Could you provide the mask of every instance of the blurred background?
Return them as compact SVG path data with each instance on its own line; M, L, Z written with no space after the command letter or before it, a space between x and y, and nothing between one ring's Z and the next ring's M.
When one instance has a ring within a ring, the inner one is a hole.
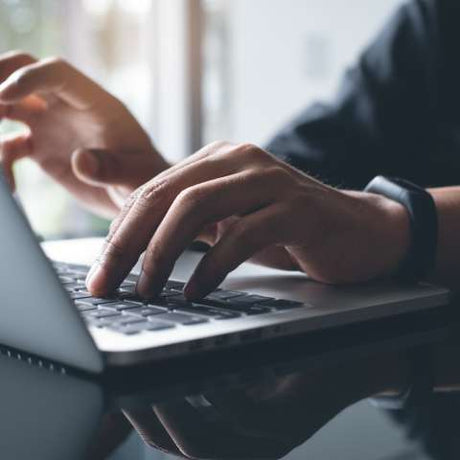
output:
M308 104L333 97L342 72L357 58L360 51L402 0L38 0L0 0L0 52L21 49L41 57L60 55L64 57L118 96L134 113L169 160L179 160L204 144L219 139L254 142L263 145L282 125ZM58 186L53 184L29 161L25 160L16 167L20 198L35 230L45 238L75 237L105 233L108 224L84 211ZM1 122L0 134L24 128L13 123Z

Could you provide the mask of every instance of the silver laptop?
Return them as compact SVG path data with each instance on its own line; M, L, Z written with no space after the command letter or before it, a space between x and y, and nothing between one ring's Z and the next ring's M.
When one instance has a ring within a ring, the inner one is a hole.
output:
M84 282L88 267L49 261L3 178L0 182L0 319L0 343L90 372L100 373L107 367L131 366L151 361L237 346L294 334L396 315L446 305L449 300L449 291L441 287L424 284L371 283L359 286L335 287L322 285L307 279L304 275L287 273L274 276L264 276L249 264L234 272L219 289L200 302L190 303L183 297L181 278L185 279L199 256L187 253L178 263L178 280L168 282L162 294L154 301L144 303L135 294L136 274L130 275L112 298L93 298L86 290Z

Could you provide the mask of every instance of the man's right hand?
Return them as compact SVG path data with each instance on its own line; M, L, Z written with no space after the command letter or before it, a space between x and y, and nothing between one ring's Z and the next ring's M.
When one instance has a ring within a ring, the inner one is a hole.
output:
M148 136L133 116L120 101L65 61L54 58L39 61L30 55L22 53L9 53L0 57L0 119L8 119L23 122L29 129L29 133L1 139L1 156L4 172L14 189L12 167L15 161L27 157L36 161L46 173L59 182L89 209L103 216L112 217L119 211L121 203L135 189L169 166L156 150Z

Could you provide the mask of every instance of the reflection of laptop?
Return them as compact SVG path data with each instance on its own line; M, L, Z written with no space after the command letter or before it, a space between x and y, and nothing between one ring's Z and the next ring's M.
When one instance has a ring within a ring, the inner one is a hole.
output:
M232 288L217 291L201 302L192 304L186 302L180 292L182 283L170 281L160 299L143 305L133 293L135 276L131 275L123 285L116 299L94 299L85 291L84 280L87 268L80 266L71 266L60 263L51 264L45 256L27 222L4 181L0 179L0 207L3 218L0 227L0 343L92 372L101 372L105 367L130 365L198 352L241 345L251 342L414 311L444 305L448 302L449 292L445 289L428 285L369 284L364 286L339 288L324 286L297 275L258 277L246 266L248 275L240 279L230 278L226 285ZM253 295L239 291L242 287Z
M147 414L154 404L165 404L183 401L193 411L201 411L195 402L201 398L216 394L224 398L229 390L233 392L248 385L277 385L279 379L291 375L307 374L318 369L336 368L369 356L378 356L383 352L406 353L406 349L437 343L456 336L451 319L427 313L419 316L415 328L411 318L401 318L383 325L370 325L369 332L344 331L335 347L324 337L322 341L317 337L305 336L285 341L284 345L267 344L243 359L236 353L226 353L226 359L194 359L194 366L160 364L160 372L139 371L133 379L121 378L93 379L71 369L0 346L0 405L4 422L0 435L1 458L18 459L50 460L93 458L106 458L101 451L96 455L95 446L116 447L128 432L115 429L113 418L122 410L126 413L140 410ZM110 429L102 430L101 424L109 413L111 422ZM207 432L210 446L216 445L215 438ZM226 436L232 425L226 424ZM202 430L204 425L198 424L198 429ZM93 455L88 455L88 447Z

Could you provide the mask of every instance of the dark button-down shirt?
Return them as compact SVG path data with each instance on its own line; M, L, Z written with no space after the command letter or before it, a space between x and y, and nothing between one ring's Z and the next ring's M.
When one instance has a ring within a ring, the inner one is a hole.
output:
M424 186L436 186L460 184L460 2L456 0L413 0L401 6L376 38L361 55L356 66L346 74L335 102L329 105L318 105L308 108L296 118L269 143L268 150L299 168L333 185L360 189L376 174L400 176Z

